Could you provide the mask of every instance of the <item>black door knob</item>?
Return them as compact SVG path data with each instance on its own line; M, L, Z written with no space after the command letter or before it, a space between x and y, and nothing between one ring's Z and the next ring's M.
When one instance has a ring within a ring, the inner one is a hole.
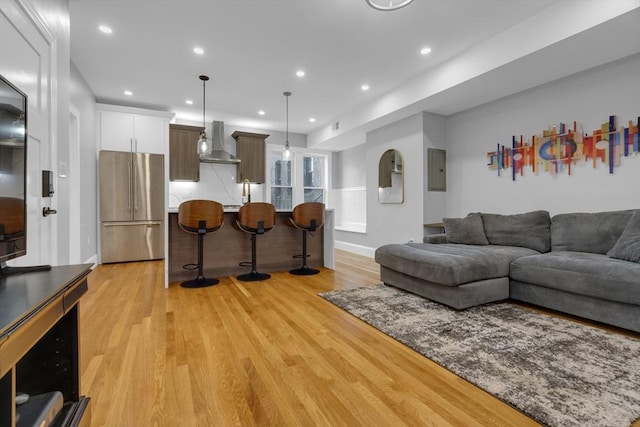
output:
M58 212L55 210L53 210L48 207L44 207L42 212L44 217L45 217L52 214L56 214Z

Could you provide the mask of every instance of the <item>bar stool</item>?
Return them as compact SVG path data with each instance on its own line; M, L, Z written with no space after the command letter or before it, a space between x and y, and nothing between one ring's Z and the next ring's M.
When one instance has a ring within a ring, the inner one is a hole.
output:
M276 219L276 213L275 208L271 203L253 202L241 206L238 213L236 223L240 230L251 235L252 253L252 262L242 262L238 265L245 266L251 265L251 272L249 273L237 276L237 279L243 281L260 281L265 280L271 277L268 273L258 273L257 268L256 243L256 236L267 232L274 228Z
M307 256L307 233L313 233L323 226L325 214L325 204L317 202L308 202L297 205L293 210L289 220L292 225L302 231L303 237L303 253L293 257L297 258L301 257L303 261L303 265L299 268L290 271L291 274L298 275L311 275L318 274L319 270L309 268L306 263Z
M224 210L222 204L214 201L206 200L190 200L180 204L178 212L178 224L181 229L186 232L198 235L198 257L197 264L188 264L182 267L196 266L198 270L198 276L194 279L182 282L181 286L187 288L198 288L210 286L217 284L220 280L213 278L205 278L203 274L203 242L204 236L208 233L214 232L222 227L224 219Z

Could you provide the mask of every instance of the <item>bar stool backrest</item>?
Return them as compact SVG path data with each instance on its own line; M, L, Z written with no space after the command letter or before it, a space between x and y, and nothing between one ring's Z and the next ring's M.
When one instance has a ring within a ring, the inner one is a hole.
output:
M324 225L325 213L325 204L318 202L307 202L295 206L292 212L290 220L293 225L298 228L310 231L315 231Z
M200 225L201 220L205 222L204 232L209 233L217 230L223 225L224 219L224 212L223 205L217 202L209 200L190 200L180 204L178 212L178 224L183 231L196 234L201 230Z
M276 212L275 207L271 203L257 202L253 202L242 205L238 212L237 221L238 226L244 231L250 233L259 233L271 230L275 226L276 218Z

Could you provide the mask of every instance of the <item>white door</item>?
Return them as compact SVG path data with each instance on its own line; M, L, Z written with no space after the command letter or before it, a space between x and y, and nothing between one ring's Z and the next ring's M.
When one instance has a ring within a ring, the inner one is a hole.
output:
M35 14L30 7L21 7L17 1L0 1L0 74L28 95L27 123L27 255L10 262L11 265L28 265L55 264L57 260L55 247L52 243L55 232L55 216L43 217L42 212L43 207L51 205L51 198L42 198L42 170L54 170L55 142L55 120L57 113L55 90L57 75L55 67L55 51L53 47L54 39L51 33L44 25L44 20Z

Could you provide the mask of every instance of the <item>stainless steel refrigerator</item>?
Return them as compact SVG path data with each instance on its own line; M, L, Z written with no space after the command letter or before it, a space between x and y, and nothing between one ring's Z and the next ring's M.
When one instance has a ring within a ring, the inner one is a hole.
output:
M106 263L160 259L164 257L164 194L164 156L160 154L137 153L109 151L99 151L100 209L101 233L101 262Z

